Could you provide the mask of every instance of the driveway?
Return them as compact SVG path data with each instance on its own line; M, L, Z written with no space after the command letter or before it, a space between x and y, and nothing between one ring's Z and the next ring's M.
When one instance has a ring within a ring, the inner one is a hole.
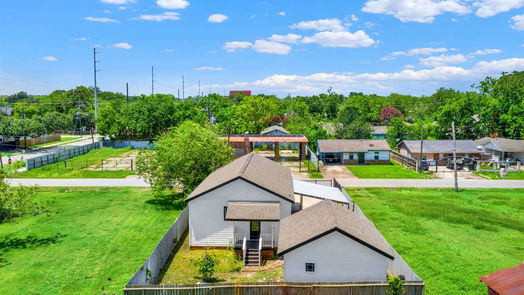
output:
M343 165L325 165L320 167L321 172L325 178L350 179L356 179L357 177L352 173Z

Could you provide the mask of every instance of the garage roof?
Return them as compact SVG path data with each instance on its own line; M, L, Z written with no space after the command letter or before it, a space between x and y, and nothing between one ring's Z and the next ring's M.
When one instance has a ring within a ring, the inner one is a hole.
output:
M293 180L294 191L296 195L297 194L315 198L332 200L332 201L349 204L349 201L339 189L335 187L331 187L312 183L304 181L298 180Z

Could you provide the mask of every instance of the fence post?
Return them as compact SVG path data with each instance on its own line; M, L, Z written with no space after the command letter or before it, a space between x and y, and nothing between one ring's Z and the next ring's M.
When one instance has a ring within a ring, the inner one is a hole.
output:
M133 159L130 159L131 163L131 171L134 171L133 163Z
M101 170L104 171L103 164L103 160L101 160Z

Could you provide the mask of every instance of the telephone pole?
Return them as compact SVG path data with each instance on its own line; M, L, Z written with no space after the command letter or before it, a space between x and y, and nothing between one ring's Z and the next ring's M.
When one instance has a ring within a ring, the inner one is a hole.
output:
M94 101L95 121L95 132L97 132L97 128L98 108L98 100L97 81L97 72L99 71L97 68L97 64L98 62L96 56L98 52L97 52L96 48L97 47L93 48L93 56L94 76Z
M129 104L129 93L128 82L126 82L126 103Z
M452 134L454 147L453 151L454 173L454 188L455 192L458 192L458 183L457 168L456 147L456 143L455 124L453 120L452 125Z
M198 93L197 97L200 98L200 79L198 82Z
M154 66L152 66L151 69L151 94L153 98L154 96Z
M184 76L182 76L182 99L185 99L185 85Z

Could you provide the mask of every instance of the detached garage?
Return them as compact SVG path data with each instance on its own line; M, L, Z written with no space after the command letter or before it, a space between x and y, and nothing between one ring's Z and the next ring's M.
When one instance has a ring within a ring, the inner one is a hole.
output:
M391 149L389 145L385 140L356 139L354 140L318 140L318 146L317 150L321 161L325 164L356 165L383 164L390 164L390 153Z

